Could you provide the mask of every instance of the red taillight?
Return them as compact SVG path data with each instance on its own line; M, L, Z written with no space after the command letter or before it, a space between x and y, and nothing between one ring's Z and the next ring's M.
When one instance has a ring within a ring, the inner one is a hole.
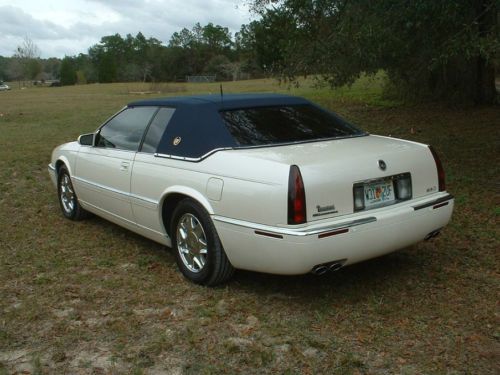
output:
M438 176L439 191L444 191L446 190L445 181L445 173L441 162L435 150L432 146L428 146L431 152L435 162L437 170Z
M290 168L288 190L288 224L301 224L306 222L306 206L305 193L304 186L301 174L299 169L297 165L292 165Z

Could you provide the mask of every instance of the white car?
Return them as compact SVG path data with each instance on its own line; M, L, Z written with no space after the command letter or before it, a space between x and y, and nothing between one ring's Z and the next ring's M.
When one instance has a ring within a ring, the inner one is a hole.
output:
M173 248L179 268L188 279L204 285L214 285L225 281L238 269L278 274L322 273L391 252L433 237L450 221L454 199L445 189L444 171L435 151L428 145L365 133L334 114L302 98L271 94L236 95L165 98L131 103L109 119L93 133L80 136L77 142L64 143L53 151L49 171L57 190L62 212L68 219L79 220L91 212L160 243Z
M0 82L0 91L6 91L11 89L10 86L9 86L6 84L2 82Z

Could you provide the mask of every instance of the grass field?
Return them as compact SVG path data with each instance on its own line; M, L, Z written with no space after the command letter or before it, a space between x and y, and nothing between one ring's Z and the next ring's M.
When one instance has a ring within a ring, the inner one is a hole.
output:
M231 283L214 289L195 286L181 277L169 250L98 218L76 223L63 218L46 169L53 147L90 131L131 100L148 97L130 92L159 91L166 95L219 91L219 84L196 85L178 84L147 85L135 84L92 85L56 88L32 88L0 93L0 374L20 373L115 374L209 374L213 373L358 374L496 374L500 373L499 270L499 141L500 111L499 107L450 108L435 104L407 106L382 99L380 79L360 80L352 88L334 91L312 89L309 82L291 90L335 110L370 132L430 143L438 149L447 172L448 190L456 196L456 208L452 222L437 239L324 276L282 277L239 271ZM288 91L271 80L224 83L224 92L257 91Z

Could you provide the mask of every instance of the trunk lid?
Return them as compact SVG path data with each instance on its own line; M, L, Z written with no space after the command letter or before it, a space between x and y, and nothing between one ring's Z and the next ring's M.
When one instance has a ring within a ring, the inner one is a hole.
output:
M426 145L387 137L369 135L358 137L332 140L320 142L314 142L291 145L241 150L237 151L251 157L264 159L290 165L296 165L300 168L305 188L308 222L350 214L354 213L353 194L353 185L360 182L388 177L410 172L412 183L412 198L418 198L436 192L438 183L436 167L431 153ZM379 159L385 163L386 169L382 170L379 165Z

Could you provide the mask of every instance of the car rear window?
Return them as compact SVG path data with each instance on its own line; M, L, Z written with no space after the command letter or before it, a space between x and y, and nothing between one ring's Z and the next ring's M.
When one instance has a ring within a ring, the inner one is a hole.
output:
M221 111L221 115L226 126L233 137L240 146L253 146L307 141L321 139L353 136L365 134L363 132L334 114L312 105L293 105L289 106L280 106L260 107Z

